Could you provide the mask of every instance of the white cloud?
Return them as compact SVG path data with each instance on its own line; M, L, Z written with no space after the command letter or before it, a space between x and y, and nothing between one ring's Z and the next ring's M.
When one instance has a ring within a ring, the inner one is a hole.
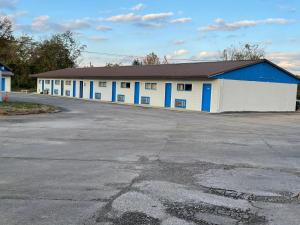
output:
M145 9L146 7L144 4L140 3L136 5L131 8L133 11L139 11Z
M181 45L185 44L185 41L183 40L175 40L174 43L176 45Z
M132 22L139 21L141 18L142 17L133 13L128 13L130 14L122 14L114 16L112 16L108 18L105 19L105 21L112 22Z
M92 36L88 38L90 40L96 42L102 42L108 40L107 38L99 36Z
M245 20L237 21L229 23L225 21L225 20L221 18L217 18L214 22L215 24L210 25L199 28L199 31L205 32L216 31L233 31L238 30L243 28L254 27L260 25L265 25L263 24L272 25L270 24L285 25L294 22L293 20L290 20L282 18L269 18L262 20Z
M175 23L173 24L178 23L188 23L192 21L192 18L186 17L182 17L184 18L180 18L172 20L171 23Z
M133 13L116 15L105 19L105 21L112 22L131 22L150 21L154 21L161 20L165 19L174 15L172 12L168 12L164 13L155 13L142 15L137 15Z
M200 60L216 60L220 59L220 53L216 51L203 51L199 52L198 56L194 57Z
M99 26L96 27L96 30L106 32L106 31L110 31L113 29L111 27L99 25Z
M87 20L89 19L74 19L76 20L72 20L65 22L63 22L61 26L62 30L73 30L89 28L91 26L89 21Z
M42 15L44 16L39 16L34 18L33 21L31 25L31 30L34 31L39 32L46 31L50 29L49 18L51 18L47 15Z
M0 8L5 9L12 9L10 10L16 9L16 7L17 1L15 0L0 0Z
M185 49L181 49L176 51L175 51L173 55L176 56L181 56L186 55L190 52L189 51Z
M147 14L143 16L142 15L142 20L145 21L152 21L165 19L174 15L175 14L171 12L168 12L164 13L157 13Z
M300 75L300 52L273 52L268 54L267 53L267 58L271 60L277 64L278 65L296 74Z

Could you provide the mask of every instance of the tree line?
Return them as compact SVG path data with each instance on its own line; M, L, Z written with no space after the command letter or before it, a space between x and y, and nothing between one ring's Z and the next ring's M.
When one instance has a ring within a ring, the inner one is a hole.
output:
M75 38L73 33L69 31L62 33L54 34L48 38L37 42L33 37L26 35L16 37L13 32L12 22L6 18L0 18L0 62L3 63L12 69L15 75L12 80L12 89L27 89L34 88L37 83L28 76L31 74L40 73L52 70L62 69L70 67L76 67L78 64L78 60L86 46L80 44Z
M67 68L73 68L78 66L80 57L87 46L83 45L76 39L74 34L70 31L55 34L43 40L38 41L28 35L24 35L18 36L14 35L12 23L7 17L0 17L0 62L3 63L12 69L15 75L12 79L12 87L14 90L19 89L30 89L36 87L36 82L29 77L30 74L42 73L43 72ZM264 50L258 45L245 44L237 47L232 46L220 52L220 60L255 60L264 58L265 54ZM162 64L170 64L166 56L160 59L158 55L153 52L140 59L137 58L132 61L133 66L153 65ZM107 63L106 67L112 67L121 66L118 63Z

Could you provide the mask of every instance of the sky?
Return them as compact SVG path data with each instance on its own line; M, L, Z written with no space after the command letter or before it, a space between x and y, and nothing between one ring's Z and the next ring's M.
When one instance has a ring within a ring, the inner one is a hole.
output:
M74 32L77 39L87 47L80 60L80 66L88 66L90 63L95 66L101 66L107 63L120 63L124 65L130 64L135 57L142 57L151 52L158 54L161 58L166 56L170 63L219 60L221 51L228 47L241 45L247 43L258 44L265 49L267 58L292 72L300 75L300 0L294 0L212 0L208 1L196 0L68 0L0 0L0 16L8 16L13 22L14 29L17 35L28 34L39 40L49 37L55 33L70 30Z

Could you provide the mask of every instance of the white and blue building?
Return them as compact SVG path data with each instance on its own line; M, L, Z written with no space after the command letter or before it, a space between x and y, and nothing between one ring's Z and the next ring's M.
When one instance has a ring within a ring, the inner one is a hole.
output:
M11 77L15 74L13 74L11 69L5 65L1 63L0 64L0 91L3 92L10 92L11 90Z
M217 112L257 111L261 112L270 111L295 111L297 90L297 86L300 82L298 77L286 70L269 61L265 60L247 61L226 61L160 65L138 66L103 67L77 68L71 68L31 75L37 79L37 93L50 95L117 103L177 109L181 109L219 113Z

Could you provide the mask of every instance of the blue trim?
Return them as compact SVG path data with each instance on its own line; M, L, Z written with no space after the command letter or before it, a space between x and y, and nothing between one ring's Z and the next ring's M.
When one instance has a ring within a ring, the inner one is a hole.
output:
M54 80L51 80L51 95L54 95Z
M73 97L76 97L76 80L73 80Z
M202 93L202 108L201 106L202 111L206 112L210 112L211 104L211 93L212 85L210 84L203 84Z
M5 91L6 87L5 86L5 79L6 78L2 77L2 79L1 83L2 81L1 86L1 91Z
M181 108L185 109L186 107L186 100L184 99L175 99L175 108Z
M64 94L64 80L61 80L61 96L65 95Z
M94 93L94 81L90 81L90 99L93 99Z
M79 87L80 85L79 90L79 98L83 98L83 81L80 81L80 83Z
M140 89L140 82L135 82L134 98L134 104L139 104Z
M42 92L44 95L44 86L45 80L42 80Z
M116 102L116 81L113 81L112 84L112 102Z
M165 86L165 106L166 108L170 108L171 107L171 103L172 89L172 84L170 83L166 83Z
M225 73L219 75L211 76L210 78L220 79L237 80L251 81L264 82L281 83L296 84L300 84L300 81L284 71L277 68L271 64L266 62L262 63L250 66L237 70Z
M142 96L141 99L141 104L150 104L150 97L144 96Z

